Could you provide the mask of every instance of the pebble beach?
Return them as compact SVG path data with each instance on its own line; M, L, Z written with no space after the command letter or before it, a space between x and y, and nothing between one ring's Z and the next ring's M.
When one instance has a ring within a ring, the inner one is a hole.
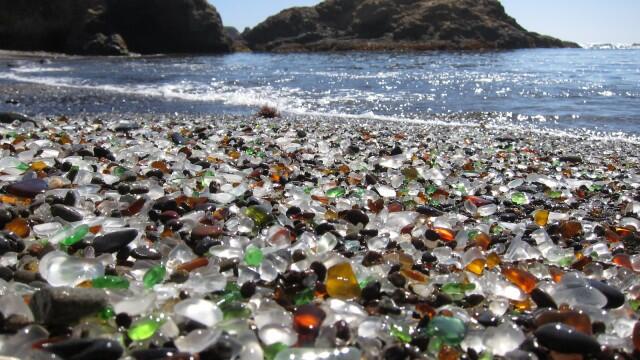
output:
M627 139L601 139L583 134L563 134L520 127L423 124L284 116L192 116L152 114L106 114L24 117L3 113L0 128L0 228L0 354L9 359L404 359L630 359L639 354L640 258L640 145Z

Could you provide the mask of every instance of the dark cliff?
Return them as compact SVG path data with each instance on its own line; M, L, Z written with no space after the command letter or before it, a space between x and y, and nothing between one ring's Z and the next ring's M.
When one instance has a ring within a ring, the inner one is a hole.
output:
M205 0L8 0L0 0L0 49L35 50L80 54L119 55L130 51L144 54L155 53L213 53L230 52L231 42L224 33L221 19L216 9Z

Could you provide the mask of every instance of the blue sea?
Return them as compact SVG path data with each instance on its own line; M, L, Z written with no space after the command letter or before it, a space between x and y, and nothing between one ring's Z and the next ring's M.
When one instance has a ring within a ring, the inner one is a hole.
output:
M201 114L250 114L266 103L286 114L324 116L335 118L371 118L383 121L476 121L490 119L554 128L579 128L602 132L640 133L640 50L535 49L513 51L485 52L275 54L244 53L221 56L161 56L118 58L73 57L0 59L0 109L30 113L59 114L114 112L171 112ZM62 88L86 90L91 96L54 98L15 105L4 102L13 95L2 89L8 84L40 84L55 90ZM100 94L118 101L99 101Z

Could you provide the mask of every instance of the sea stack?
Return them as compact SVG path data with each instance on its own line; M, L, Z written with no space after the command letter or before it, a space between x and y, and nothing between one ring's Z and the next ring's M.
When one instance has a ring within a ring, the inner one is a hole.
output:
M252 49L259 51L331 51L354 50L474 50L532 48L579 47L574 43L566 42L550 37L527 31L508 15L499 0L327 0L314 7L298 7L285 10L271 17L243 34L244 38Z

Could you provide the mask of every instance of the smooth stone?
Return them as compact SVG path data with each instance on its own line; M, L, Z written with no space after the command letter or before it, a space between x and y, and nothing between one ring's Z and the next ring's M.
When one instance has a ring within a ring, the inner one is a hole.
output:
M51 287L39 290L34 293L29 304L34 316L36 322L49 325L63 325L68 326L75 323L82 318L99 312L108 305L107 298L104 290L89 288Z
M555 309L559 308L551 296L539 288L535 288L530 294L531 298L538 307L543 308L549 308Z
M417 212L423 215L430 217L436 217L441 216L445 213L431 206L418 206L416 209Z
M355 209L351 209L353 210L348 210L344 211L341 215L344 219L354 225L361 224L365 226L369 223L369 218L363 211Z
M615 288L603 282L597 280L589 279L588 283L602 293L607 299L607 303L604 308L607 309L614 309L624 305L625 301L625 296L622 292Z
M65 196L63 200L63 204L69 206L75 206L78 200L78 197L75 191L68 191Z
M50 207L52 216L59 217L64 220L70 222L77 222L83 220L83 215L77 210L72 207L60 204L55 204Z
M47 182L41 179L28 179L30 180L25 180L14 183L6 187L6 191L11 194L17 196L29 198L33 198L37 195L44 192L48 187Z
M590 336L578 331L574 328L560 323L551 323L539 327L534 333L540 344L550 349L561 353L578 354L592 354L600 352L600 345L596 339Z
M30 122L36 125L36 122L30 118L24 115L18 113L6 112L2 112L4 113L0 113L0 123L6 124L10 124L16 121L24 123L25 122Z
M198 225L192 230L191 235L191 240L198 240L202 239L206 237L217 237L223 233L223 229L219 226L203 225Z
M130 255L134 258L140 260L158 260L160 259L162 255L156 250L147 246L139 246L130 251Z
M71 339L66 341L50 343L44 346L43 350L57 355L67 360L116 360L120 358L124 351L120 344L112 340L104 339Z
M23 242L13 234L1 232L0 235L0 255L4 255L8 252L20 252L24 250L25 246Z
M102 147L99 146L95 146L93 152L94 156L98 158L105 158L112 161L115 161L115 158L111 151Z
M105 234L97 237L93 239L92 245L95 250L96 254L108 253L112 253L117 251L130 243L137 237L138 233L137 229L124 229Z
M583 161L583 159L579 156L571 155L567 155L569 156L563 156L559 157L559 161L561 162L574 163L582 163Z
M119 123L118 124L115 128L116 133L117 132L126 132L139 129L140 125L136 123L132 122L124 122L124 121Z

